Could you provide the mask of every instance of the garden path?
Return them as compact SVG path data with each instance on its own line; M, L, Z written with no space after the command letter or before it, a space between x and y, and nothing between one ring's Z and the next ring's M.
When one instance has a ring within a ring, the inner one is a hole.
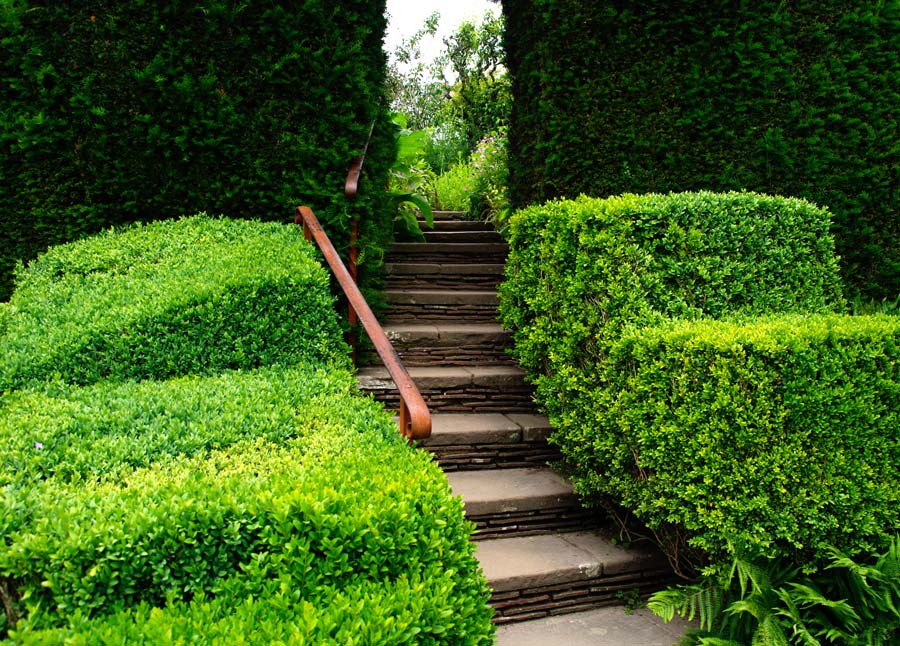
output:
M595 522L598 515L581 508L569 482L545 465L559 456L547 441L551 429L547 419L537 413L523 372L506 352L511 339L497 321L498 289L508 248L489 223L464 221L452 213L435 213L435 228L425 233L426 242L393 244L388 253L385 296L389 306L384 328L432 411L433 435L423 443L446 472L454 492L462 497L468 518L476 525L477 554L492 590L499 645L526 644L525 634L540 638L540 643L649 646L675 643L684 632L684 625L665 625L647 611L629 615L621 608L596 608L619 604L658 589L672 577L663 555L650 548L626 549L610 540L611 531ZM383 367L365 367L359 370L360 386L396 410L396 390Z

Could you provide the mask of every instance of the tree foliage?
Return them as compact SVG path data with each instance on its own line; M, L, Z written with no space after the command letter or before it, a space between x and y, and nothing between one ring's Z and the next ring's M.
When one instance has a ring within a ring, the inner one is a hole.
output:
M487 11L480 22L466 21L444 39L442 52L431 62L424 60L423 45L425 39L437 35L440 15L436 12L428 17L421 28L395 48L389 68L387 87L393 109L406 115L408 128L429 130L431 146L426 146L426 157L435 171L441 172L462 158L466 160L483 138L506 126L511 105L511 86L505 65L505 55L502 42L504 18L500 15Z

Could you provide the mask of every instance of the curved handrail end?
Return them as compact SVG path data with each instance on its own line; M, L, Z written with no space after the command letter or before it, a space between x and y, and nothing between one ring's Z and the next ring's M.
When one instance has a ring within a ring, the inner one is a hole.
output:
M294 222L303 224L305 236L314 240L343 290L358 320L364 327L377 353L386 367L400 394L400 429L402 434L411 440L425 439L431 435L431 417L424 400L385 333L358 288L355 281L347 269L312 210L306 206L298 206Z

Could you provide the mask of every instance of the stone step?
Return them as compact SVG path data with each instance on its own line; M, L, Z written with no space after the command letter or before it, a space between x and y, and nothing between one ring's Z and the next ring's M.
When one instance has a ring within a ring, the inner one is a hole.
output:
M430 244L439 243L503 243L504 241L502 237L498 232L489 230L463 231L454 230L448 231L439 230L435 231L423 230L426 243Z
M387 289L436 289L447 288L477 290L495 290L503 278L504 265L499 263L484 264L460 263L447 263L391 262L385 264L386 284Z
M439 322L430 324L413 324L393 323L384 325L384 330L404 364L408 366L425 366L483 364L510 364L515 362L507 351L512 345L510 333L506 331L498 323L482 323L478 324L447 322Z
M688 622L677 617L668 624L645 608L632 609L618 606L591 608L584 611L506 624L497 628L495 646L672 646L679 643L689 630L698 628L698 622Z
M464 263L477 263L500 264L504 262L508 254L508 244L501 242L398 242L390 245L385 259L389 262L405 261L451 263L455 262Z
M499 298L496 290L463 290L443 288L439 289L387 289L382 291L389 306L385 319L392 324L401 322L420 323L455 320L473 323L496 322Z
M632 547L628 549L613 543L598 530L541 535L505 537L476 542L476 554L493 592L490 603L495 609L495 623L505 623L576 611L598 606L618 604L623 595L643 596L674 582L674 577L664 555L653 547Z
M546 416L531 414L439 414L432 415L432 436L421 442L421 446L430 451L445 472L542 466L560 458L559 450L549 445L546 441L552 430Z
M462 221L467 221L468 215L468 211L448 210L433 210L432 215L435 221L445 220Z
M485 221L458 220L452 219L440 219L435 217L433 227L429 227L428 223L424 220L418 220L419 229L424 232L429 231L495 231L493 224Z
M429 367L409 366L408 371L431 411L441 413L533 413L532 387L525 382L523 370L517 366L506 366ZM390 410L399 410L399 395L386 369L382 367L366 367L359 369L357 378L360 389L370 393Z
M459 471L447 475L454 494L461 496L464 503L467 518L476 525L475 539L480 540L513 535L521 536L578 529L589 526L596 515L581 507L570 483L548 468L499 469L480 471Z
M486 305L495 307L500 303L496 290L484 290L422 289L388 289L383 292L387 301L392 304L453 305Z

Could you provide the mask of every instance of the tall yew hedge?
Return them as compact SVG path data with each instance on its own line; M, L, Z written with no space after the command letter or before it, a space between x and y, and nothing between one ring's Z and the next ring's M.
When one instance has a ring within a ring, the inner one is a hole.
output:
M513 77L514 102L510 134L510 189L513 205L519 207L559 197L698 190L747 190L802 197L829 208L834 214L834 232L845 278L854 288L877 298L900 293L900 0L848 2L844 0L762 0L758 1L634 3L621 0L505 0L507 62Z
M33 258L45 248L130 221L162 219L200 211L231 216L285 221L298 201L313 205L326 227L340 239L351 212L387 217L378 205L393 147L387 128L378 128L365 165L364 197L352 205L341 196L348 165L364 145L373 119L383 126L385 58L381 46L385 25L385 0L233 2L224 0L156 2L137 0L50 2L46 0L0 0L0 300L9 297L14 262Z

